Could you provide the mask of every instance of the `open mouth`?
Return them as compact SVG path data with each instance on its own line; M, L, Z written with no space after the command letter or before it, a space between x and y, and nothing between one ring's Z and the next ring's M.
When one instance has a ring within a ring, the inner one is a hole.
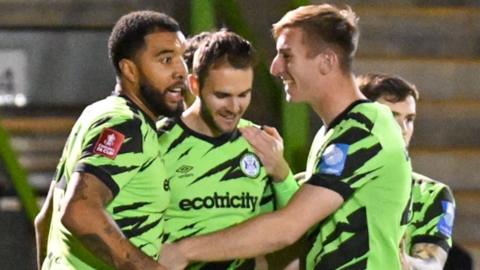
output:
M181 83L183 84L176 84L167 88L167 91L171 93L180 93L181 95L182 91L185 91L186 89L186 88L185 84Z
M226 114L224 115L220 114L219 116L226 122L231 123L235 122L237 119L237 115L230 114Z
M172 97L177 101L183 98L182 92L185 91L186 91L186 86L183 84L176 84L172 86L171 86L166 89L168 95Z

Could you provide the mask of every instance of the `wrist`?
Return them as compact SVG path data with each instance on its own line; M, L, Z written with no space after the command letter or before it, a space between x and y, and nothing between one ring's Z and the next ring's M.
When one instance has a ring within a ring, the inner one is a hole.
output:
M270 175L274 182L282 182L284 181L288 178L291 173L291 171L286 161L284 159L281 163L281 165L275 169L273 173Z
M195 256L192 254L190 254L187 241L183 240L180 241L174 244L177 248L176 247L177 256L181 258L186 264L190 263L192 256Z

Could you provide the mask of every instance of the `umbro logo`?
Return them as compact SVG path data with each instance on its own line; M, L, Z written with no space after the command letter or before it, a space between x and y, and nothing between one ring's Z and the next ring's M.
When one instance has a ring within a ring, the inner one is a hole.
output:
M193 167L188 165L183 165L175 171L178 173L180 173L185 174L189 172L193 169Z

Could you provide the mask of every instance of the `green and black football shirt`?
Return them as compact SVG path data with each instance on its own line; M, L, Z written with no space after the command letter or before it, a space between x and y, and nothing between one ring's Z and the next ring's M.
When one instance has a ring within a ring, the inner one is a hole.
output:
M164 158L170 184L171 200L166 215L165 233L169 242L176 241L183 238L217 231L249 219L263 212L271 211L278 207L284 206L297 189L298 185L291 174L285 181L273 184L260 161L247 141L243 138L238 130L214 138L197 133L186 126L181 119L165 119L159 122L160 136L159 141ZM246 261L237 260L228 262L199 264L192 265L189 269L253 269L252 261ZM252 125L251 122L241 119L239 126Z
M435 244L443 248L447 253L451 247L452 243L452 233L454 221L455 207L455 203L453 195L448 186L444 184L417 173L413 173L412 194L412 217L406 231L405 246L408 254L411 254L411 250L414 245L418 243L428 243Z
M343 197L344 202L337 210L308 232L308 240L311 245L305 262L307 269L359 269L390 270L401 269L399 258L399 243L405 231L405 215L408 211L411 183L411 166L401 133L389 109L382 105L360 99L352 104L332 122L328 129L322 127L314 139L307 164L306 174L307 184L331 189ZM323 207L320 205L313 205L310 207Z
M61 224L60 213L63 206L64 194L73 172L86 172L94 175L112 191L113 199L108 205L106 210L112 217L125 236L136 246L149 256L156 259L161 247L164 221L163 216L169 201L168 183L163 162L159 155L158 135L154 122L129 100L121 96L110 96L87 107L74 126L68 139L58 166L55 179L56 185L54 192L54 208L49 235L47 257L42 269L111 269L90 252Z

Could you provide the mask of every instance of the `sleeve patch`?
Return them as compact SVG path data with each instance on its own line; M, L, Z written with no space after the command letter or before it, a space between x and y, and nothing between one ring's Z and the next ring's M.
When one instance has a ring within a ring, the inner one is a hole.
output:
M105 128L102 132L94 147L93 152L111 159L115 159L124 141L125 137L123 134L115 130L109 128Z
M340 176L344 169L349 147L349 144L332 144L326 148L321 158L319 165L319 172L321 173Z
M448 237L451 237L453 227L454 219L454 206L452 202L448 201L441 201L443 212L443 214L437 226L438 226L438 230L443 234Z

